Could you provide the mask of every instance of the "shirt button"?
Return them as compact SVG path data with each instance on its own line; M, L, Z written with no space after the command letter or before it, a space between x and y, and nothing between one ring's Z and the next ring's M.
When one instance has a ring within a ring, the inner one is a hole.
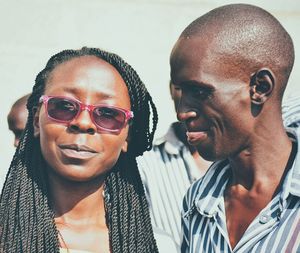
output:
M278 211L277 214L277 219L280 220L281 218L281 211Z
M262 214L259 219L260 223L264 224L268 222L269 221L271 217L270 216L266 214Z

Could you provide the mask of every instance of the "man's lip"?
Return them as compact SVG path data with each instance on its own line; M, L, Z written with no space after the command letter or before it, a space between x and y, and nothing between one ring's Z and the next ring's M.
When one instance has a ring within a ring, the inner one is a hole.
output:
M84 151L86 152L97 153L96 151L88 146L84 145L74 144L61 144L58 146L62 149L68 149L73 150L79 152Z
M207 138L208 132L207 134L207 130L202 130L204 131L188 131L186 132L187 138L187 142L188 140L189 144L193 145L197 145L198 144Z

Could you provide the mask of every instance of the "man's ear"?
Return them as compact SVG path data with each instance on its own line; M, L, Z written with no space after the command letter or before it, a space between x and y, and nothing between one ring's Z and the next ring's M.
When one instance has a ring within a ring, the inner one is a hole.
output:
M250 89L251 101L252 103L257 105L261 105L266 102L266 101L271 95L274 89L275 81L274 75L271 70L264 68L265 69L261 69L254 74L251 78Z
M32 111L33 115L33 121L34 135L35 137L39 137L40 133L39 120L40 107L33 107Z

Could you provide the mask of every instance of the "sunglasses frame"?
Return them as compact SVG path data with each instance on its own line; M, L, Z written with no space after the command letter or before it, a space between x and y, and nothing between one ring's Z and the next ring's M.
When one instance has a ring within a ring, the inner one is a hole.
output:
M132 111L121 108L114 106L103 104L91 105L85 104L78 100L77 99L64 96L54 96L42 95L39 100L39 102L44 104L45 106L45 110L48 118L56 122L68 124L78 117L83 110L87 110L93 123L97 128L99 130L103 130L107 132L117 133L121 131L121 130L128 122L128 121L134 117L134 115ZM97 124L94 118L93 113L94 109L98 108L99 107L103 107L107 108L114 109L121 112L125 114L125 120L121 128L115 130L102 127ZM75 116L70 120L62 120L56 119L50 116L48 112L48 101L53 98L64 99L71 102L79 105L79 109Z

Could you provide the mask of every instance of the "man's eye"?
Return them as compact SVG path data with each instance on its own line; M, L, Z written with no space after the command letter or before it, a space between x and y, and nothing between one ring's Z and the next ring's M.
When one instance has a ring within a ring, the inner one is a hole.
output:
M190 92L191 92L194 97L200 99L208 99L212 94L211 90L206 89L197 87L193 87Z

